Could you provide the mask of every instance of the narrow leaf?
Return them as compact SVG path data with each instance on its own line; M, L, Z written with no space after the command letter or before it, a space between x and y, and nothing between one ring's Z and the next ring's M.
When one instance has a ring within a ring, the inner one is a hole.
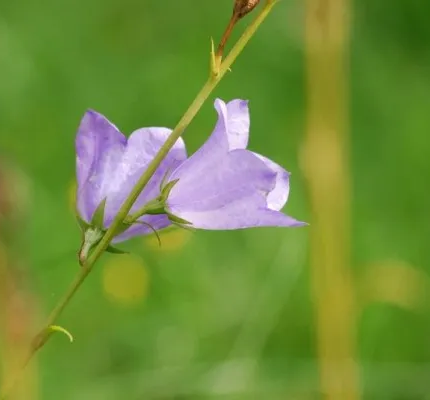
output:
M82 219L79 215L76 215L76 218L79 225L82 231L83 231L87 230L90 226L87 222Z
M51 333L58 332L65 334L68 338L71 343L75 340L74 339L71 333L66 329L60 326L56 325L50 325L48 329L48 331L53 332Z
M110 245L106 248L106 250L107 252L115 254L128 254L129 252L119 249Z
M107 198L105 198L100 203L95 211L91 221L91 225L99 228L103 230L104 228L104 219L105 209Z
M176 185L179 180L180 179L175 179L175 180L168 182L164 187L161 194L161 197L163 201L167 200L168 197L172 188Z
M192 225L192 223L186 220L169 213L168 216L169 220L174 223L186 225Z
M172 221L171 220L173 228L178 228L193 232L197 231L195 230L197 229L189 225L186 225Z
M161 193L169 176L171 171L171 167L169 167L164 174L159 186L159 189L160 193Z

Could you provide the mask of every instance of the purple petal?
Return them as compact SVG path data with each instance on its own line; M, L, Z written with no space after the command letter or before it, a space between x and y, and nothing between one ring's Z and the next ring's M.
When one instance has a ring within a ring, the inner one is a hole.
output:
M259 154L254 153L257 157L261 159L272 171L276 173L276 183L274 188L268 193L267 198L267 205L269 209L280 211L286 203L288 199L289 193L289 176L290 176L289 172L274 162L267 158Z
M269 227L267 226L290 227L306 225L278 211L265 209L266 202L265 197L261 194L255 193L245 197L241 198L231 202L217 209L202 211L186 210L176 209L174 214L188 221L192 222L192 227L199 229L214 230L228 230L249 228L256 227Z
M76 141L76 150L77 154L76 163L78 189L77 200L77 206L81 217L88 221L91 219L93 213L102 200L106 197L110 177L114 172L119 161L126 143L126 139L113 124L108 121L104 116L91 110L86 112L79 126Z
M202 147L180 166L177 171L173 174L172 179L176 179L179 176L185 177L191 176L196 172L193 165L199 165L203 168L212 168L211 165L218 164L221 157L230 151L236 149L245 149L248 143L249 129L249 117L248 102L243 100L234 100L226 103L219 99L215 100L215 108L218 114L218 120L214 130L208 140L204 143ZM210 171L200 170L199 172L203 175Z
M143 128L133 132L128 139L126 147L121 160L117 167L116 173L111 178L111 182L105 214L105 222L108 227L117 212L147 167L171 133L171 130L166 128ZM132 207L131 212L135 212L149 201L158 196L160 184L165 175L177 168L186 158L185 144L180 137L158 168Z
M289 173L277 164L261 155L245 150L248 141L249 117L247 103L240 100L235 100L227 104L218 99L215 104L219 117L214 131L206 143L171 175L170 180L179 179L178 183L173 187L168 200L169 211L174 215L190 222L193 227L203 229L237 229L261 226L299 226L307 225L278 211L286 204L289 192Z
M171 191L168 200L169 207L174 215L176 209L197 211L214 210L257 192L265 195L274 189L276 177L276 172L272 171L266 164L251 152L246 150L233 150L218 159L216 165L200 165L196 162L190 162L193 172L187 175L176 173L172 174L172 179L180 179Z
M122 135L116 127L100 114L92 111L86 113L79 128L76 141L77 161L78 196L77 202L79 214L89 223L95 210L103 199L107 198L105 213L105 226L108 226L141 175L167 138L171 131L166 128L142 128L132 133L128 140ZM158 195L160 182L166 174L177 167L186 157L185 144L179 139L157 170L132 208L132 212L143 206L147 201L152 199Z
M225 135L227 136L229 150L240 149L246 149L248 144L250 121L248 105L248 101L237 99L233 100L226 104L221 99L216 99L215 106L219 116L223 121Z

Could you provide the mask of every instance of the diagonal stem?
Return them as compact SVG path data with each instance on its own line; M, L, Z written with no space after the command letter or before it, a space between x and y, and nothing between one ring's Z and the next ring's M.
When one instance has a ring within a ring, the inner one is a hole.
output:
M116 234L117 229L123 222L127 216L131 208L161 163L168 153L199 111L206 100L216 87L262 23L266 19L273 7L280 0L266 0L266 3L254 20L250 24L233 47L228 55L222 63L217 74L212 73L174 129L166 141L160 149L138 181L125 201L108 229L102 238L80 270L80 271L64 296L50 314L46 326L41 332L45 331L50 326L54 324L89 274L97 261L105 251ZM49 340L50 336L45 338L40 346L32 346L26 358L22 370L26 366L40 348ZM0 393L0 400L6 399L15 382L18 380L22 371L19 371L12 383L8 388Z

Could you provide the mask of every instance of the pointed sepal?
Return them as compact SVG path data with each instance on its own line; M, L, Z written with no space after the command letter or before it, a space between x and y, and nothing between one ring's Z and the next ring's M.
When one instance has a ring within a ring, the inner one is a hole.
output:
M167 200L170 193L174 186L178 183L179 179L175 179L175 180L168 182L163 188L159 197L160 203L162 203L164 204Z
M90 226L90 224L89 224L85 221L77 214L76 217L77 222L80 227L81 231L85 232Z
M220 71L221 57L215 53L215 46L213 38L211 38L211 44L210 61L211 77L214 79L218 78Z
M192 225L192 223L186 220L172 214L168 213L168 217L171 222L180 225Z
M171 172L171 167L169 167L164 174L162 179L159 185L159 189L160 193L161 193Z
M172 225L173 227L183 229L191 232L195 232L196 230L197 229L190 225L187 225L175 222L171 220Z
M96 209L91 220L91 224L89 224L93 227L96 227L103 230L104 228L104 220L105 210L107 198L104 198L100 203Z
M35 352L42 348L50 338L55 332L59 332L64 334L68 337L70 342L73 342L73 337L69 331L62 327L57 325L49 325L38 333L33 339L31 345L32 351Z
M128 254L129 252L122 250L113 246L109 245L106 249L106 253L107 252L114 254Z
M46 329L52 333L53 333L57 332L62 333L67 336L71 344L74 340L74 339L71 333L66 329L60 326L56 325L51 325Z

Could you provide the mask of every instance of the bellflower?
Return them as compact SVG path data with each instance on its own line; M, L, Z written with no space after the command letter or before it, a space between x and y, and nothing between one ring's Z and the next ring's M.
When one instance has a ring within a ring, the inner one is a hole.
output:
M289 193L289 173L273 161L247 149L250 121L247 101L234 100L226 104L217 98L215 105L219 120L212 134L202 147L188 159L183 140L179 139L158 168L128 214L133 216L130 227L116 236L112 242L119 242L137 235L144 235L165 228L173 222L199 229L222 230L269 226L291 227L305 225L280 211L287 201ZM102 115L94 111L88 111L84 116L79 127L76 140L77 162L77 209L81 220L92 227L99 206L103 206L103 220L96 230L87 229L85 242L94 243L101 238L101 232L109 227L127 197L138 180L171 132L168 128L142 128L133 132L128 139L109 121ZM148 204L156 204L156 211L148 214Z
M147 166L171 133L171 129L156 127L139 129L133 132L128 139L107 119L103 115L91 110L86 112L80 124L76 139L77 202L77 210L81 219L86 223L90 224L95 212L101 203L105 200L103 226L98 228L108 228L118 211ZM160 183L168 170L174 169L187 157L184 143L182 139L178 139L149 182L133 206L132 213L159 195L159 189ZM134 236L152 233L151 228L147 225L135 224L115 238L113 242L119 242ZM148 224L157 230L167 227L170 223L168 216L164 215L144 215L138 220Z
M189 158L178 166L169 177L169 182L177 181L170 190L166 204L166 209L169 213L186 221L194 228L216 230L238 229L265 226L293 227L306 224L284 214L280 211L287 201L289 193L289 173L277 164L265 157L246 149L248 144L250 120L247 100L234 100L226 104L222 100L216 99L215 106L218 116L218 121L212 134L203 146Z

